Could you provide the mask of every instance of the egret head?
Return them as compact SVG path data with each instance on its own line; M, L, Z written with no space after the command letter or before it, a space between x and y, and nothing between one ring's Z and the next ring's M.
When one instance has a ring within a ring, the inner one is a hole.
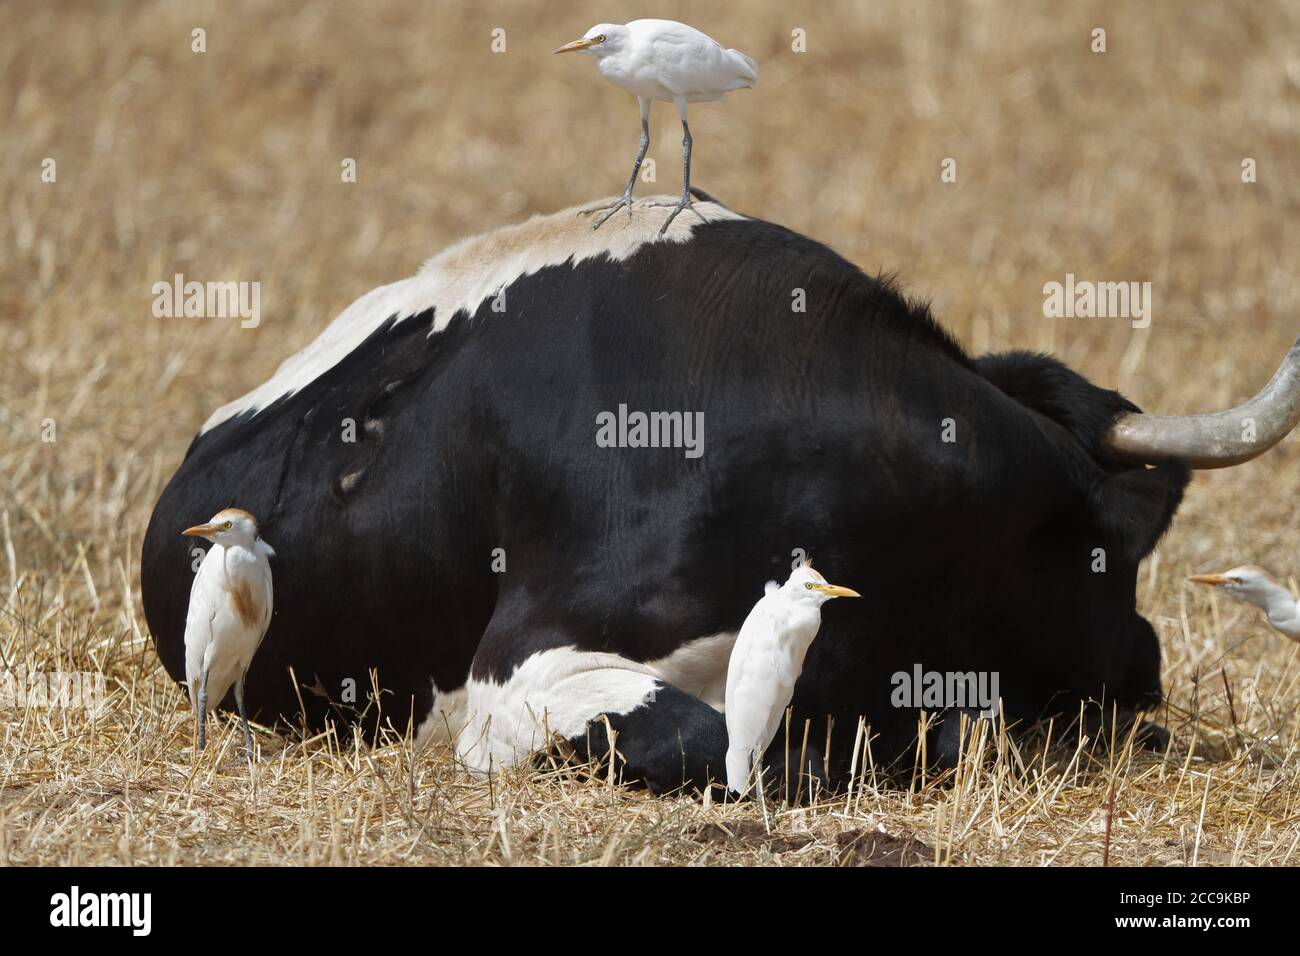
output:
M579 52L599 58L616 54L625 48L629 35L626 25L603 23L591 27L582 38L565 44L553 53Z
M1189 580L1195 582L1223 588L1227 593L1240 600L1251 601L1255 598L1263 598L1274 585L1268 573L1258 566L1244 565L1219 574L1192 575Z
M831 584L817 571L813 568L810 562L805 562L796 567L782 589L788 598L797 602L811 604L818 607L834 597L861 597L859 593L849 588Z
M251 548L258 538L259 530L256 518L251 514L241 509L232 507L220 511L206 523L188 528L181 532L185 536L202 537L214 543L224 546L242 546Z

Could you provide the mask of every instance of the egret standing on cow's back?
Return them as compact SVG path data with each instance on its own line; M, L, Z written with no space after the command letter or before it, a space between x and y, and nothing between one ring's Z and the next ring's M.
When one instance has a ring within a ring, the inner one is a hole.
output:
M608 82L637 96L640 108L642 132L639 150L626 190L613 204L586 212L605 211L592 228L598 228L619 209L626 206L631 214L632 192L649 144L649 114L651 100L675 103L683 126L683 192L660 230L661 236L682 208L691 208L690 181L692 139L687 119L687 103L721 99L726 92L753 86L757 79L757 63L738 50L725 48L699 30L671 20L643 19L624 24L600 24L590 29L582 38L560 47L555 53L579 52L596 57L598 70Z
M808 649L820 628L822 604L835 597L860 597L856 591L830 583L806 561L797 566L783 587L769 581L765 596L759 600L744 622L729 659L724 706L728 738L726 766L728 790L745 793L763 754L777 732L783 715L790 701Z
M250 513L234 507L218 512L209 522L185 529L181 534L208 539L212 543L192 583L185 630L186 675L190 699L196 710L199 750L205 747L206 713L219 704L233 683L250 761L253 755L253 744L244 705L245 674L270 624L273 602L272 576L268 560L275 552L260 536L257 521Z

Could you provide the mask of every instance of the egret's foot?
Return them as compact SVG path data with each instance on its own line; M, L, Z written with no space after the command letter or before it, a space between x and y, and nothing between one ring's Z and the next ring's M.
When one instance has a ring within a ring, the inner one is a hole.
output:
M793 747L787 755L778 742L769 747L762 770L762 788L766 799L784 801L792 805L815 800L816 795L827 788L828 778L821 753L814 749L805 750L801 764L799 750ZM758 787L752 778L745 793L741 794L728 790L727 795L732 800L758 800Z
M657 202L650 203L655 206L674 206L661 228L658 235L662 237L675 217L684 209L689 209L703 222L707 222L703 215L696 210L688 193L675 203Z
M207 676L205 671L199 688L196 713L198 736L198 748L201 752L205 748L206 740L206 723L208 698L207 693Z
M577 215L584 216L600 212L605 212L595 223L592 228L594 232L619 210L625 206L628 210L628 217L631 218L633 201L630 193L626 193L612 204L581 210Z
M241 720L245 744L245 749L248 761L250 765L256 762L254 743L250 727L245 717Z

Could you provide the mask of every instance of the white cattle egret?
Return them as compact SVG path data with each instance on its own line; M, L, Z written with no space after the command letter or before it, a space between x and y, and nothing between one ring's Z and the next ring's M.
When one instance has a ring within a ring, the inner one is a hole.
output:
M722 99L725 92L752 87L757 79L757 65L753 59L734 49L725 48L705 34L685 24L669 20L641 19L623 25L605 23L594 26L581 38L561 46L555 53L579 52L596 58L599 71L609 83L637 95L641 116L641 140L633 171L623 196L610 205L584 211L588 213L605 211L592 228L598 228L619 209L627 206L631 216L632 192L649 144L649 113L652 100L675 103L683 128L683 193L659 231L661 236L682 208L693 208L690 193L690 175L692 139L687 120L687 103Z
M729 659L724 707L728 736L726 766L728 790L744 794L769 743L773 740L789 703L807 651L821 624L821 605L834 597L860 597L856 591L829 583L807 561L797 566L783 587L768 581L765 596L759 600L744 622Z
M202 562L192 584L185 631L186 673L189 694L196 711L199 750L204 748L206 716L210 704L213 711L234 684L236 702L242 722L249 759L253 756L253 744L244 706L244 687L246 672L269 626L273 603L272 575L268 559L275 551L259 537L258 521L249 513L237 508L228 508L217 513L209 522L185 529L183 535L208 539L212 544Z
M1300 602L1284 587L1272 579L1267 572L1257 566L1246 565L1218 574L1193 575L1189 580L1222 588L1234 598L1255 605L1265 611L1269 622L1278 632L1300 643Z

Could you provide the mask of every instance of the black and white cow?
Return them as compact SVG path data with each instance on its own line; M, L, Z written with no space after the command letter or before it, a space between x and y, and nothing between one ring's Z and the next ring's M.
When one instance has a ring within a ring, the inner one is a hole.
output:
M415 276L365 294L265 383L210 416L156 505L143 547L143 607L166 670L180 681L192 557L180 530L230 504L253 511L276 550L274 621L247 678L248 708L264 722L350 718L455 740L462 759L477 771L517 761L556 734L603 755L613 728L624 774L660 790L722 778L726 741L722 705L728 651L749 608L801 553L866 599L829 605L793 700L795 727L810 720L821 751L830 723L829 779L843 777L860 715L869 721L876 758L905 753L915 738L918 710L894 701L896 672L997 672L1005 714L1015 721L1078 711L1081 701L1134 712L1159 701L1160 650L1153 628L1135 610L1136 569L1169 525L1194 465L1209 467L1251 458L1285 436L1300 415L1300 342L1259 402L1256 441L1243 446L1234 415L1155 419L1046 356L1017 353L972 358L921 308L811 239L705 201L658 239L662 211L639 206L595 231L571 210L467 240L431 260ZM662 447L637 447L636 413L649 413ZM780 738L767 763L785 759Z

